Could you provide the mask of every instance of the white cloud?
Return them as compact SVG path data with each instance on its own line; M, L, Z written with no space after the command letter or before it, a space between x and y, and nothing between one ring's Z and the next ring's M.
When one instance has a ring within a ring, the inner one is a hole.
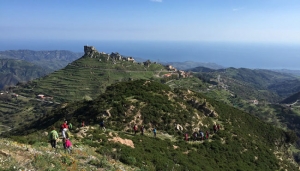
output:
M162 2L164 0L150 0L153 2Z

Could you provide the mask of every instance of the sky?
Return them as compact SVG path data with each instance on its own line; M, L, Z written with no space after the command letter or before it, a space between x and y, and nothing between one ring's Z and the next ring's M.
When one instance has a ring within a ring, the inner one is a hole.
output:
M108 40L135 41L193 41L216 42L245 42L300 44L300 0L39 0L0 0L0 40L5 41L32 40Z

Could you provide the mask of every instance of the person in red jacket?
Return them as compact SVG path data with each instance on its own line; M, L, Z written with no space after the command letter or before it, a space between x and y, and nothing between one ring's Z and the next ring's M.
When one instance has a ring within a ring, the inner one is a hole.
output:
M188 141L188 133L185 133L185 141Z
M69 130L68 129L67 121L63 121L65 122L61 125L62 133L63 138L67 138L67 134L65 133Z
M220 128L220 124L217 124L217 129L219 132Z
M206 139L210 138L209 137L209 133L210 132L206 131Z
M136 124L135 124L133 128L135 134L135 136L138 131L138 128Z
M217 131L217 125L215 123L213 126L214 133L218 132Z

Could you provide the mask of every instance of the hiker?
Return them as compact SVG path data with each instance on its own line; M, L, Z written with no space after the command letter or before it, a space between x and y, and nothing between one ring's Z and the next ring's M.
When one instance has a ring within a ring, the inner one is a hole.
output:
M50 132L49 137L50 143L52 148L56 148L56 146L57 142L56 142L58 138L58 134L56 130L55 131L55 127L52 127L52 131Z
M144 128L143 124L140 128L141 134L142 135L144 135Z
M198 134L196 133L198 132L194 132L193 135L194 141L197 141Z
M154 128L153 131L154 136L156 139L156 128Z
M84 127L85 125L84 121L83 120L81 126Z
M203 140L204 139L204 135L203 131L200 130L199 132L200 138L200 140Z
M219 132L220 128L220 124L217 124L217 129Z
M104 126L104 121L101 121L100 124L100 126L102 130L106 131L105 124Z
M133 128L135 134L135 136L138 130L138 128L136 124L135 124Z
M213 128L214 133L218 132L217 131L217 125L215 124L214 123Z
M210 138L209 137L209 132L207 130L205 134L206 134L206 139Z
M72 125L69 121L68 126L69 130L73 129L72 128Z
M68 128L67 121L63 121L65 122L61 125L62 136L63 138L67 138L68 134L66 133L68 130Z
M71 141L67 138L65 140L65 144L64 142L65 146L64 145L65 149L69 152L67 153L71 153L72 149L72 145Z
M188 141L188 133L186 133L184 134L185 140L186 141Z

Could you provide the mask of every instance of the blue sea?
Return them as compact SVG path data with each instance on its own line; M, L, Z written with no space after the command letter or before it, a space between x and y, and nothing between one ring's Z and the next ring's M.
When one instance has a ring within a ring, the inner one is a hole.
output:
M198 42L178 42L156 41L78 41L57 41L59 40L38 41L34 40L30 41L0 41L0 51L9 50L29 49L30 50L69 50L75 52L83 52L83 46L86 45L93 46L100 52L104 52L109 53L114 52L118 52L122 55L138 58L148 59L152 61L165 62L178 62L191 61L207 63L214 63L226 67L246 68L257 69L287 69L300 70L300 45L282 44L252 43L234 43Z

